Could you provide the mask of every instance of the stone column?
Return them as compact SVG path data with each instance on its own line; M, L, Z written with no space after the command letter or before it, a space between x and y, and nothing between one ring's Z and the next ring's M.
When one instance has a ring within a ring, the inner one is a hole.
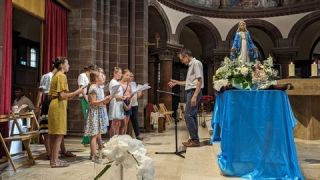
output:
M293 62L297 54L298 48L288 47L283 48L279 47L281 48L274 48L273 51L274 56L275 64L280 64L281 66L281 78L287 78L289 74L288 71L288 66L292 60Z
M136 46L135 35L135 9L136 11L135 4L135 0L130 0L129 3L129 22L129 66L131 70L131 71L135 72L135 50Z
M120 13L121 1L119 0L110 0L110 28L109 51L109 66L110 72L112 71L113 67L118 66L119 66L120 58L119 53L120 55Z
M97 5L97 1L101 0L86 1L82 1L80 4L78 0L68 0L67 2L72 8L68 16L68 56L70 65L70 69L67 75L68 77L69 89L74 90L78 88L77 81L78 76L82 71L84 66L91 64L95 64L97 59ZM76 97L75 99L68 101L68 134L83 134L84 122L81 110L81 105L79 100ZM99 57L98 60L99 65L101 65L101 57ZM101 50L99 45L99 51ZM100 38L100 33L98 35ZM100 18L100 11L99 16Z
M121 4L120 11L120 38L119 51L120 61L119 66L123 68L129 68L129 51L128 47L129 41L129 1L125 0L120 0Z
M206 75L204 76L208 76L207 81L207 87L204 88L207 88L208 95L214 95L213 84L213 76L215 72L214 71L214 64L213 57L212 57L208 59L207 64L208 71Z
M171 92L171 88L168 85L168 83L172 77L172 73L173 57L173 52L167 49L166 49L159 53L160 67L160 90L165 91ZM171 110L172 108L172 95L161 93L159 97L159 103L163 103L166 105L167 109Z
M84 66L91 64L95 64L102 68L106 71L107 79L109 79L109 53L110 21L110 1L99 0L85 1L81 1L81 3L77 0L65 0L70 5L72 9L69 13L68 18L68 57L70 61L70 70L68 73L69 86L70 90L74 90L78 87L77 82L77 77L82 71ZM83 133L84 122L81 110L81 105L79 100L76 98L69 101L68 106L73 108L68 108L68 133L79 134Z
M157 87L157 81L158 73L157 75L158 69L158 64L159 62L156 57L152 56L149 56L148 61L148 82L152 88L148 90L148 103L154 103L152 104L158 103L157 100L157 91L156 93Z
M134 70L136 81L139 83L146 83L148 80L148 49L145 45L145 42L148 42L148 0L135 0L135 51ZM147 103L148 97L146 93L143 98L139 99L139 114L140 126L144 127L144 108Z
M217 69L221 66L221 64L224 60L225 57L229 57L230 53L230 50L227 48L220 48L218 49L214 49L213 52L213 58L212 56L213 63L212 61L213 65L213 74L215 73Z

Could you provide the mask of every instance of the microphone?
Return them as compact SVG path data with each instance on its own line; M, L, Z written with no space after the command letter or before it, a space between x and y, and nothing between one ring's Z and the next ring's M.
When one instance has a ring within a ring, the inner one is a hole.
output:
M180 97L180 95L170 92L161 90L155 90L159 93L170 94L171 95Z

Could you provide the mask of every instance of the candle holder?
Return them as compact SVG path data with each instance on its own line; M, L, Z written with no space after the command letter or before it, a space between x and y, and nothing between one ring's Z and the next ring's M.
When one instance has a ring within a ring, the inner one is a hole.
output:
M318 76L318 64L315 63L317 62L313 62L311 65L311 77L313 78L317 78Z
M287 77L291 78L295 78L295 65L291 60L291 62L288 66L288 74L289 76Z

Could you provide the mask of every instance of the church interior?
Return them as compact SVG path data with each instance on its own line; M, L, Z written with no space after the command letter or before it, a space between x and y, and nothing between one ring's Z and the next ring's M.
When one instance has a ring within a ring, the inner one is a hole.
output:
M138 169L122 165L113 165L101 177L97 178L108 162L107 157L100 163L92 162L89 158L91 150L88 144L81 144L87 122L83 116L82 103L78 95L68 99L65 141L66 148L77 157L63 157L62 153L60 158L69 163L67 168L50 168L50 162L46 157L46 151L42 135L38 132L27 140L22 138L28 136L23 133L13 136L14 130L18 125L16 116L22 117L22 125L23 131L39 130L40 114L34 113L38 107L39 95L40 78L51 70L52 61L58 57L67 57L70 67L66 75L70 93L79 88L79 75L90 65L98 66L104 72L105 86L110 86L117 66L124 72L128 68L138 85L148 83L151 88L144 91L137 101L137 112L139 136L135 134L133 125L130 121L126 134L141 141L146 150L146 154L153 160L154 171L152 177L142 179L174 180L215 179L259 179L236 174L227 174L222 167L236 169L238 161L223 165L219 159L228 148L222 144L224 132L220 122L221 130L217 132L214 123L218 108L232 109L231 106L236 106L231 99L222 99L227 91L219 93L214 87L215 75L231 51L236 34L239 30L239 22L244 21L258 53L258 61L273 57L273 68L278 72L276 82L294 87L281 91L288 100L288 107L295 122L292 128L286 128L293 143L290 152L291 160L297 158L297 169L303 175L293 178L288 174L279 179L320 179L320 6L320 0L0 0L0 128L1 132L0 155L0 179L135 179ZM181 142L188 140L190 131L185 122L188 118L186 112L188 89L181 85L172 87L167 84L173 80L185 81L192 65L183 63L180 56L183 49L191 50L193 58L200 61L203 66L202 95L199 101L196 117L196 122L200 139L200 147L183 146ZM17 89L35 105L28 118L13 112ZM103 142L107 144L113 136L109 133L101 134ZM284 115L271 110L269 116L281 120ZM285 139L284 136L271 132L274 136L266 140ZM214 134L221 134L221 144L213 141ZM252 108L261 114L267 113L259 110L269 109L256 106ZM221 106L217 99L229 101L228 105ZM252 106L248 99L243 99L243 106ZM165 151L173 151L173 154L156 153ZM246 116L242 110L236 117ZM281 127L275 124L269 125L276 129ZM251 136L259 137L258 133ZM236 155L241 152L234 150ZM271 163L264 160L264 164ZM273 147L276 152L278 147ZM246 167L252 166L248 163Z

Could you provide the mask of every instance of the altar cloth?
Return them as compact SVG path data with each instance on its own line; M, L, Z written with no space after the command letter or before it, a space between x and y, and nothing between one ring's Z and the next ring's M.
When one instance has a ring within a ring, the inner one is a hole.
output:
M241 90L229 90L219 94L216 98L212 119L213 134L210 141L214 143L221 140L221 152L218 156L218 164L224 176L235 176L250 179L304 179L299 167L294 140L293 129L296 125L296 121L292 111L288 97L285 91L271 90L259 90L255 91Z

